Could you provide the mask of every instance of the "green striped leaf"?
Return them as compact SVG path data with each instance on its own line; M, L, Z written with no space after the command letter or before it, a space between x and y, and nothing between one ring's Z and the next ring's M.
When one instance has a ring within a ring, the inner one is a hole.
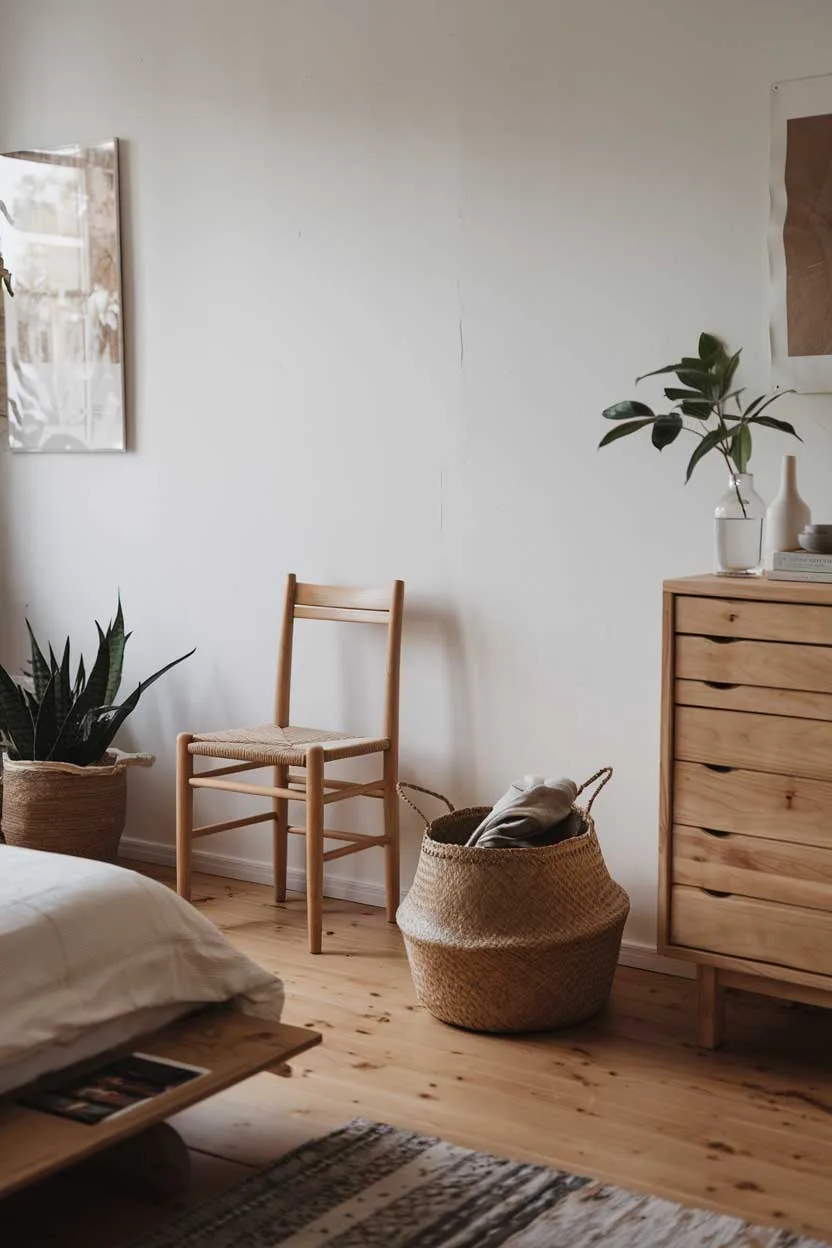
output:
M50 667L41 650L27 618L26 623L30 641L31 655L31 675L33 680L35 696L38 700L42 698L51 676Z
M103 704L110 705L114 704L121 684L124 653L129 634L125 636L124 620L121 600L119 593L116 617L113 623L108 627L107 636L109 655L109 674Z
M12 679L4 669L0 666L0 733L11 753L18 758L32 758L34 749L34 723L29 711L25 693Z

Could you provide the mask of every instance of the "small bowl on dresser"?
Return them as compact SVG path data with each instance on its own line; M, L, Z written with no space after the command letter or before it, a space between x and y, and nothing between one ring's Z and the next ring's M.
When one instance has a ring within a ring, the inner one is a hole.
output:
M799 545L805 551L817 554L832 554L832 525L807 525L798 536Z

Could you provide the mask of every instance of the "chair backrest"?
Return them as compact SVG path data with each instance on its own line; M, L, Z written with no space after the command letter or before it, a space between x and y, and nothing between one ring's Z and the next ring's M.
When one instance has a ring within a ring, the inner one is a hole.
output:
M394 750L398 742L400 658L403 616L404 582L396 579L387 589L372 589L323 585L298 582L294 574L288 574L286 581L275 705L275 724L284 728L290 721L291 674L294 622L296 618L385 625L387 629L387 657L384 736L390 738Z

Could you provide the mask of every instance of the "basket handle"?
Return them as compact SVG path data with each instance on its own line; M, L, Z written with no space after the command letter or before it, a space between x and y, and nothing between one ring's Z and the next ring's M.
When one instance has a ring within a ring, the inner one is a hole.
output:
M594 793L590 797L585 808L587 814L590 814L594 802L602 790L612 777L614 775L612 766L605 766L595 773L581 785L577 791L576 798L597 780L601 781Z
M407 795L404 790L409 789L434 797L441 801L448 807L449 813L453 813L455 808L448 798L439 793L415 784L400 782L396 786L399 797L418 814L427 828L430 822L419 807Z

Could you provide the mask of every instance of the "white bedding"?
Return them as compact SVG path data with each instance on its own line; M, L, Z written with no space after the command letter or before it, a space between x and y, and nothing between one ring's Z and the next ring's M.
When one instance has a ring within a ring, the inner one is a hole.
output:
M86 1029L73 1040L38 1048L0 1068L0 1096L29 1084L45 1074L84 1062L157 1030L194 1010L194 1005L177 1004L159 1007L150 1007Z
M0 1092L21 1084L20 1071L25 1068L28 1079L70 1063L80 1049L87 1049L95 1029L118 1031L122 1040L154 1026L146 1021L156 1010L170 1018L201 1005L227 1001L242 1012L278 1021L284 1001L281 980L237 951L211 922L163 885L124 868L77 858L0 845Z

